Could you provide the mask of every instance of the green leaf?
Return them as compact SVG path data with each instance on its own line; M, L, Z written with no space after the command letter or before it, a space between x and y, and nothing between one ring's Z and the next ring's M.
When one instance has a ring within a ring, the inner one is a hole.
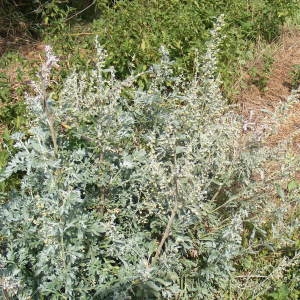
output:
M292 180L294 181L289 182L287 186L289 192L290 192L298 188L299 186L299 182L295 180Z
M150 289L156 292L159 292L161 290L159 286L158 286L152 281L148 281L146 284Z
M285 193L281 186L278 184L276 184L276 190L279 197L283 200L285 200Z
M176 154L180 154L185 152L185 147L180 146L176 146L176 151L175 149L176 153Z

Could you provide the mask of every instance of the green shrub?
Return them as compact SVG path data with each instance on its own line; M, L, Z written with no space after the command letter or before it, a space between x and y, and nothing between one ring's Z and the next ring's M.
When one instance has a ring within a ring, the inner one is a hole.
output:
M100 37L101 42L110 54L108 61L117 67L117 74L123 78L127 76L133 66L141 71L154 62L159 60L159 56L156 50L162 45L169 49L171 58L176 60L175 69L179 69L178 73L184 72L189 75L193 73L194 49L198 48L202 54L205 49L204 44L207 39L216 15L224 13L226 17L226 35L219 54L219 66L227 93L231 90L233 80L238 76L236 66L245 55L251 44L260 39L271 41L277 37L286 16L292 15L297 9L297 1L267 1L246 1L242 0L226 1L187 1L167 0L157 1L136 0L132 1L118 1L114 7L105 11L103 15L94 22L94 30Z
M80 1L74 0L39 0L31 1L17 0L13 1L5 0L0 0L0 36L13 38L23 36L23 39L32 35L36 37L41 36L43 32L57 33L67 28L67 21L82 18L88 19L96 15L96 13L108 7L113 5L114 1L106 0L96 0L98 1L84 0Z
M264 54L262 58L261 64L263 64L261 66L257 66L253 67L249 70L251 84L254 84L261 92L265 92L267 88L268 83L272 65L273 65L274 59L270 54Z
M300 65L298 64L299 65L294 65L291 72L290 71L291 82L291 86L293 89L297 89L299 87L300 83Z

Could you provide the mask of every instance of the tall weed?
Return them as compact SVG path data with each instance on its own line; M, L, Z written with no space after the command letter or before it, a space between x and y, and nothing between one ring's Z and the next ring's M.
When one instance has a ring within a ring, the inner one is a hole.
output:
M264 181L256 184L253 177L267 159L280 159L279 154L265 148L257 137L248 146L236 138L242 134L243 122L228 106L220 90L220 81L217 70L217 53L221 42L220 33L223 22L220 17L212 30L205 55L195 60L193 80L174 74L167 50L161 46L161 61L145 72L129 76L123 80L117 78L115 69L106 65L107 54L97 41L97 64L91 72L75 72L68 77L57 102L47 93L51 83L51 69L59 62L47 47L47 61L43 64L38 81L34 83L35 95L26 97L32 120L29 138L20 132L13 135L17 152L1 175L2 181L19 172L24 174L19 191L7 195L9 202L1 207L1 215L3 290L6 295L22 298L29 297L116 299L213 299L221 297L235 273L235 261L248 251L242 246L247 223L259 229L261 219L254 218L259 210L263 216L271 211L264 208L272 189L266 190ZM139 76L148 76L150 82L147 88L139 88L136 83ZM289 176L292 163L285 171ZM238 279L232 287L238 287Z

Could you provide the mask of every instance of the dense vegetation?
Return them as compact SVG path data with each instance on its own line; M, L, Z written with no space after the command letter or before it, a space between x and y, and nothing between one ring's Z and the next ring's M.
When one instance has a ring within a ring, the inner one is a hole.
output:
M3 294L6 299L251 299L297 299L299 295L299 200L300 184L293 177L299 169L299 158L289 153L284 142L274 149L264 143L284 114L297 100L299 72L295 69L292 96L270 116L275 126L242 137L246 122L230 106L233 85L238 75L237 67L250 57L258 40L269 42L277 38L286 17L291 17L297 6L297 1L179 1L175 0L149 1L37 1L30 5L25 1L4 1L0 13L13 27L1 27L0 33L15 47L20 42L10 39L19 35L17 28L22 21L27 38L39 37L52 44L60 59L53 54L51 47L46 46L46 59L32 84L14 88L8 76L1 75L1 121L5 127L0 162L3 169L0 179L2 207L0 213L1 242L0 271ZM37 68L30 65L9 47L0 60L0 67L4 69L17 62L23 69L15 80L23 81L28 74L32 77ZM268 72L272 61L266 56L264 72ZM257 84L264 88L264 73Z

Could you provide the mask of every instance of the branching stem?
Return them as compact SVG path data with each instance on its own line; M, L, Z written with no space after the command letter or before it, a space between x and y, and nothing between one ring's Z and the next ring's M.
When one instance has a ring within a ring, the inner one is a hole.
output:
M163 236L157 249L154 257L152 261L152 263L155 263L160 255L162 250L162 248L166 240L169 236L172 224L176 215L178 207L178 205L177 201L176 201L171 213L171 215L165 230Z
M49 110L47 100L47 93L44 87L43 94L43 104L42 102L44 113L46 114L48 126L49 126L50 132L55 154L57 154L58 150L57 139L57 137L54 126L54 122L53 117L50 111Z
M163 235L161 239L160 243L157 249L153 258L152 263L153 264L156 262L160 255L162 250L162 248L167 238L169 237L172 225L178 209L178 205L180 197L178 184L177 171L177 162L176 149L174 149L174 156L175 174L174 178L175 192L175 199L174 206L171 212L171 215L168 222Z

